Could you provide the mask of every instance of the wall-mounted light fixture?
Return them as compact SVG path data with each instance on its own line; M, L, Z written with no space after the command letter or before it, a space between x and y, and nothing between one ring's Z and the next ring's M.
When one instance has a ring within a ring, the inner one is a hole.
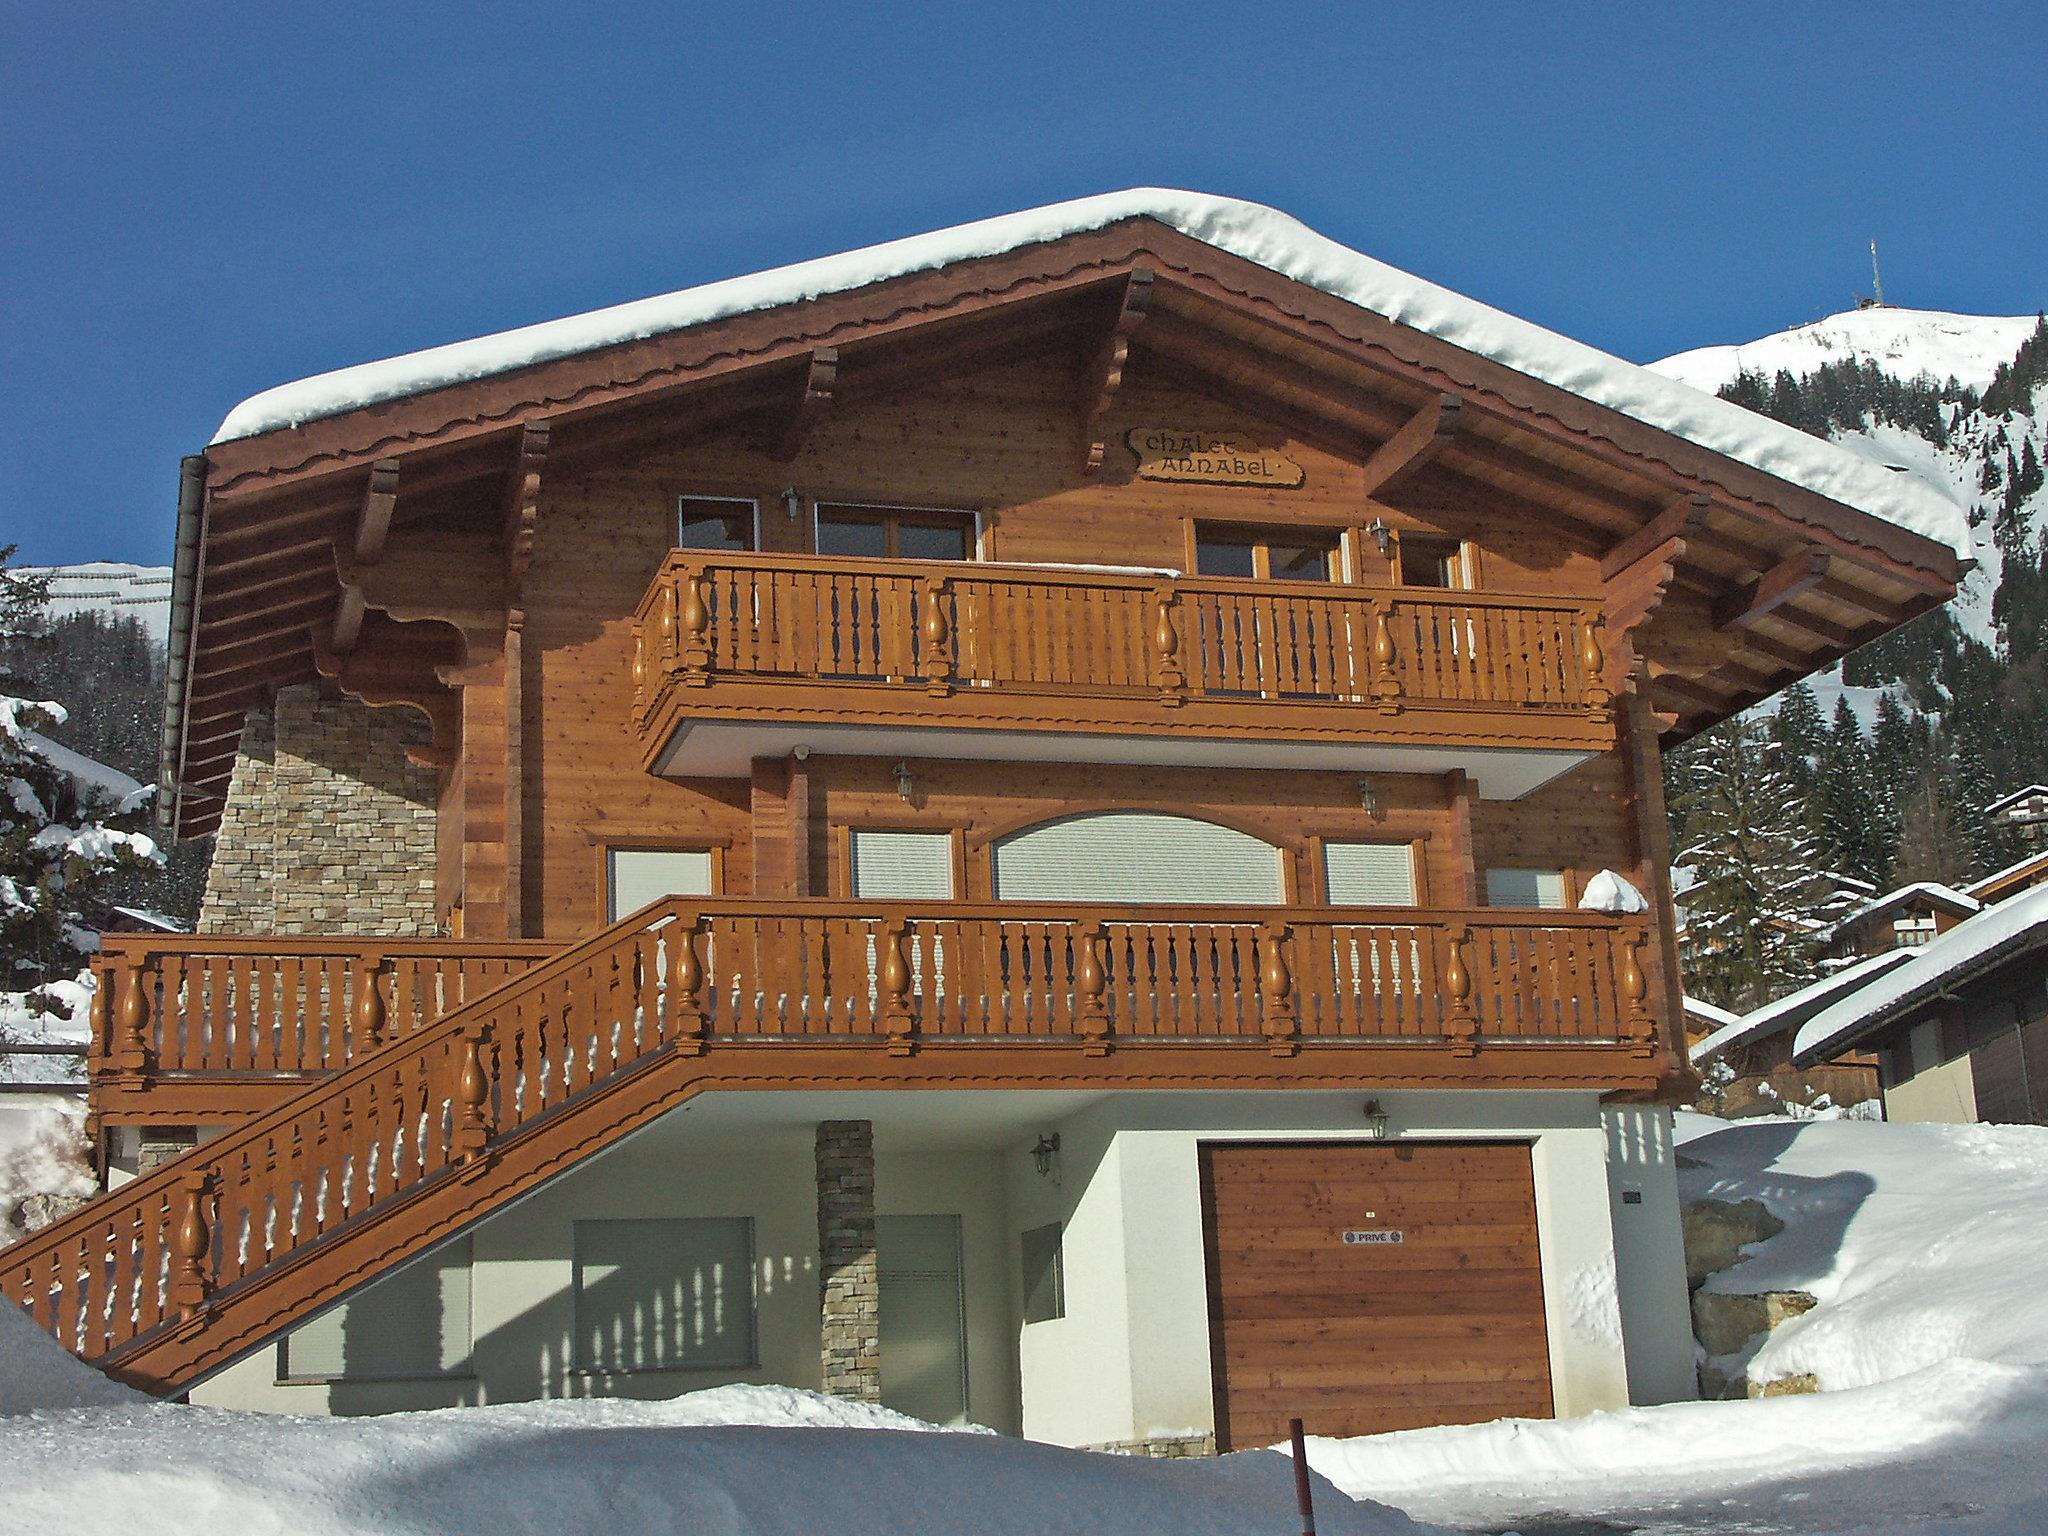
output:
M1391 553L1391 539L1392 531L1382 518L1377 517L1365 530L1374 540L1382 557L1389 557Z
M1061 1139L1058 1133L1042 1134L1038 1138L1030 1153L1036 1173L1043 1178L1055 1176L1059 1168Z
M788 520L794 521L799 517L801 499L796 489L792 486L783 489L780 496L784 503Z
M1385 1109L1377 1098L1367 1100L1364 1106L1364 1114L1370 1126L1373 1140L1386 1139L1389 1117Z
M897 791L901 800L909 803L914 799L915 784L911 769L906 761L900 761L894 765L893 772Z
M1355 787L1361 807L1372 820L1379 820L1382 813L1376 783L1370 776L1361 776L1356 782Z

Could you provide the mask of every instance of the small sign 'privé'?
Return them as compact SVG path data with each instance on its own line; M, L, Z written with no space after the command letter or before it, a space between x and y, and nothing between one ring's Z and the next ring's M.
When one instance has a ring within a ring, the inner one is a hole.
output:
M1403 1240L1403 1232L1399 1230L1383 1229L1369 1230L1349 1229L1342 1232L1342 1242L1346 1245L1373 1245L1400 1244Z

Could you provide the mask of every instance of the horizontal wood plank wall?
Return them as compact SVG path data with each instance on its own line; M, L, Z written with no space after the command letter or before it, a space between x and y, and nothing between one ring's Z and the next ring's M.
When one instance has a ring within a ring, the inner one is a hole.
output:
M728 893L752 892L752 787L745 781L668 783L638 770L631 730L631 615L672 545L678 495L688 493L756 499L763 549L808 550L814 501L901 502L981 513L985 555L998 559L1184 568L1187 518L1357 527L1379 514L1391 524L1472 539L1483 547L1487 585L1536 592L1593 592L1596 558L1510 502L1430 470L1400 510L1364 500L1359 466L1373 445L1341 458L1233 405L1165 386L1139 365L1106 426L1113 444L1101 476L1084 480L1075 469L1074 356L1062 350L867 398L845 393L789 463L768 456L765 429L754 424L651 447L551 463L543 482L535 562L526 582L528 683L523 772L529 933L564 939L589 930L601 911L592 842L699 836L725 843ZM1122 432L1148 423L1249 432L1307 467L1300 490L1162 484L1134 479ZM1264 806L1282 823L1289 807L1319 816L1346 801L1357 822L1354 778L1337 775L1233 775L1214 771L1195 792L1163 775L1130 795ZM969 798L1085 798L1100 772L1045 772L1036 790L999 765L967 765L932 775L934 809L988 816L996 805L967 806ZM876 807L902 809L892 785L865 799L845 779L811 814L811 890L839 890L824 828ZM1577 828L1604 849L1618 833L1588 824L1594 810L1566 795ZM783 488L799 492L800 515L788 516ZM1434 499L1452 501L1458 510L1415 511ZM1391 817L1364 835L1396 832Z
M1553 1410L1530 1151L1525 1144L1215 1144L1202 1147L1202 1189L1219 1450L1252 1448L1285 1439L1289 1417L1300 1416L1312 1435L1345 1436L1505 1417L1549 1417ZM1347 1233L1400 1233L1400 1242L1345 1242Z

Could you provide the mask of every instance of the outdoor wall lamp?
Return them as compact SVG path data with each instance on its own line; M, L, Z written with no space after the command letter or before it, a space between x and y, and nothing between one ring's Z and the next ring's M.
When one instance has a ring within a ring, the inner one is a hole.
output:
M787 518L793 522L799 517L801 497L794 486L784 488L780 494L785 506Z
M1030 1152L1036 1173L1042 1177L1051 1176L1058 1167L1061 1139L1058 1133L1040 1135Z
M1374 540L1382 557L1388 557L1391 553L1391 535L1392 531L1382 518L1377 517L1365 530Z
M1366 1101L1364 1108L1364 1114L1371 1127L1371 1134L1374 1140L1386 1139L1389 1116L1378 1099L1374 1098Z
M913 775L907 761L900 761L892 768L898 795L904 802L913 801L915 787Z
M1356 782L1355 788L1361 808L1374 820L1380 819L1381 810L1376 783L1371 777L1360 777Z

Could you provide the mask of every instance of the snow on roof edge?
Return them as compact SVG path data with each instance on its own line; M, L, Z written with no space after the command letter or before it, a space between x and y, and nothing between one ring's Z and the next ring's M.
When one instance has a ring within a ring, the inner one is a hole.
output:
M1772 1032L1772 1026L1786 1015L1794 1012L1817 993L1825 994L1881 975L1911 959L1913 950L1893 947L1817 979L1738 1018L1706 1036L1689 1049L1690 1061L1701 1064L1720 1052Z
M1826 1008L1802 1025L1794 1042L1795 1062L1839 1045L1865 1025L1880 1022L1899 1005L1907 1003L1959 969L1990 957L2037 929L2048 930L2048 887L2041 887L1994 906L1955 926L1916 951L1913 960L1875 983Z
M1288 215L1253 202L1169 189L1139 188L1049 205L309 377L256 394L230 411L212 441L219 444L297 425L384 401L602 348L1038 244L1135 218L1151 218L1187 236L1938 543L1969 559L1970 533L1964 509L1915 477L1892 475L1851 452L1394 268L1318 234Z
M1973 882L1965 889L1966 893L1982 902L1978 893L2001 880L2032 866L2048 861L2048 847L2030 853L2018 860Z

